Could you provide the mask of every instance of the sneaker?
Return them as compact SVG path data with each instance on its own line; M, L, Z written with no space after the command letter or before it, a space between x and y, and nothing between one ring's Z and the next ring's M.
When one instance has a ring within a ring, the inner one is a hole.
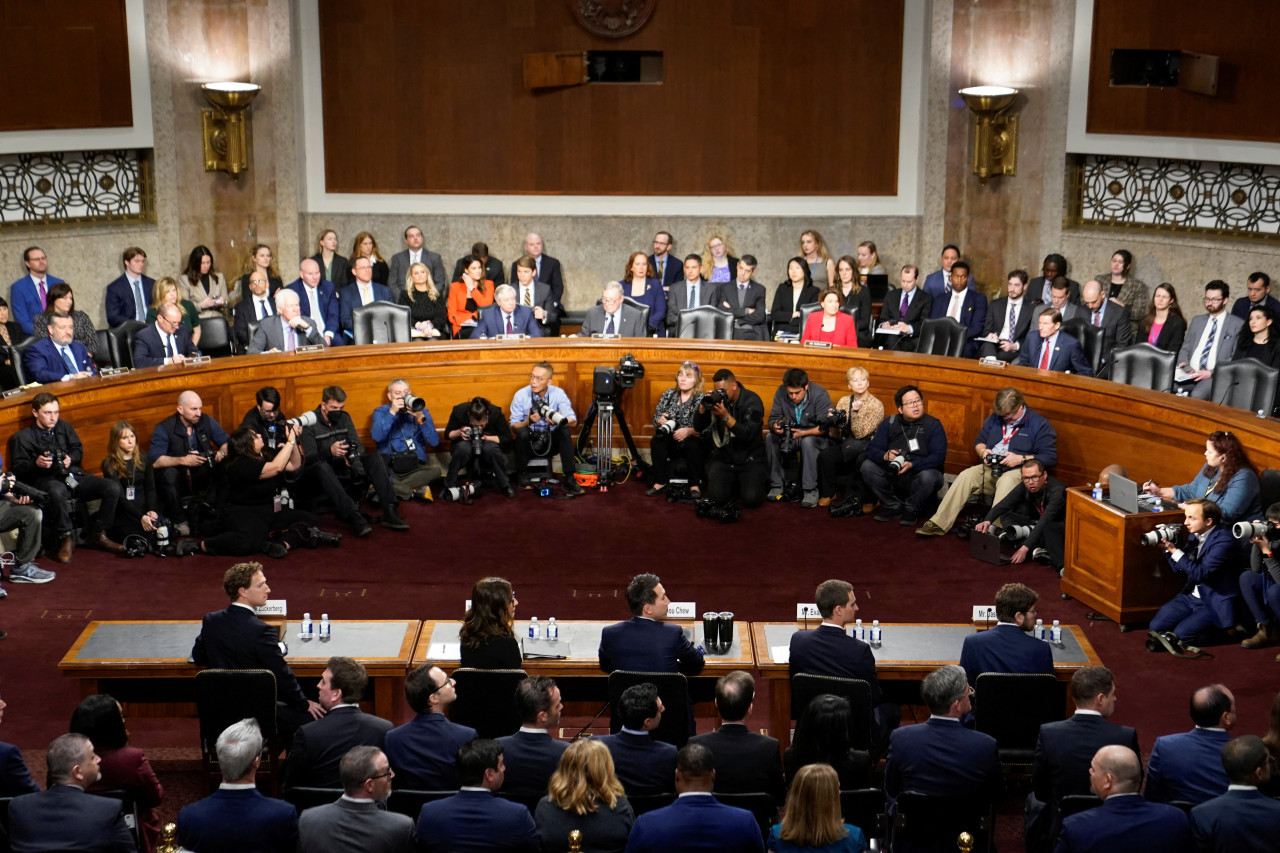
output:
M914 512L904 511L899 520L900 526L913 527L917 524L917 516Z
M777 501L781 500L783 494L783 490L781 486L775 486L769 490L766 496L766 501Z
M928 537L933 537L944 536L947 532L934 522L932 520L928 520L918 529L915 532L917 536Z
M2 587L0 587L0 599L6 598L8 594L6 590Z
M1040 564L1048 566L1051 562L1051 558L1049 553L1046 548L1038 547L1032 552L1032 560Z
M814 508L818 506L818 491L816 490L805 490L801 504L804 508Z
M39 568L35 563L29 562L10 569L10 581L17 583L24 583L43 584L52 581L56 578L56 573Z
M901 516L902 512L901 507L881 506L875 515L874 520L878 522L888 522L896 520Z

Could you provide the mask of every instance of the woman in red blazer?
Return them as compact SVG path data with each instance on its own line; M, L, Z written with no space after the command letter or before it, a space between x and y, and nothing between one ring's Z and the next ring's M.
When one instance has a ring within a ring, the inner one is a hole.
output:
M857 347L857 334L853 318L839 310L843 297L838 289L828 289L822 293L819 300L822 310L810 313L806 321L800 341L822 341L829 342L836 346Z
M139 840L141 853L151 853L157 846L161 833L160 820L151 810L161 804L164 790L142 750L127 746L128 734L121 707L114 698L106 694L98 694L85 698L73 713L68 731L89 737L101 761L99 780L86 790L91 793L124 789L138 805Z
M475 322L478 318L479 309L493 304L494 300L495 285L492 281L483 278L484 269L482 260L472 254L462 260L463 267L462 280L452 283L447 302L447 314L455 338L470 338ZM472 324L464 326L468 322Z

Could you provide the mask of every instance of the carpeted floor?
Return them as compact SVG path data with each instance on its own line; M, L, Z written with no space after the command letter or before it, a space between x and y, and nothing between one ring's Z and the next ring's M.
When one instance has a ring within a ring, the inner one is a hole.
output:
M744 622L794 619L795 603L811 601L816 583L834 576L854 583L863 618L891 622L961 622L975 603L990 603L999 584L1016 579L1040 591L1040 617L1081 625L1103 661L1117 673L1119 702L1114 721L1136 726L1145 751L1158 735L1190 728L1186 701L1196 687L1219 680L1235 691L1239 713L1238 733L1265 731L1269 706L1280 685L1280 664L1272 661L1275 650L1246 651L1235 646L1214 648L1212 660L1188 661L1144 651L1144 632L1121 633L1114 624L1087 622L1083 605L1059 598L1057 574L1037 565L996 567L969 559L967 543L953 537L920 541L906 528L862 518L838 520L796 504L771 505L745 513L740 523L724 525L695 518L692 507L644 497L644 484L634 482L568 501L522 492L515 501L489 494L471 506L418 504L401 508L413 531L398 534L378 527L367 540L344 539L341 549L298 552L283 560L264 560L273 597L287 599L291 614L327 612L331 618L459 618L475 579L495 573L514 582L522 616L623 620L628 615L622 591L628 578L641 570L658 573L673 600L696 601L699 610L731 610ZM5 584L10 595L0 603L0 626L10 633L0 645L0 694L7 704L0 739L20 745L32 763L42 765L42 746L63 731L79 698L77 685L59 675L57 664L90 619L193 619L226 605L219 579L231 560L211 557L122 559L83 549L50 585ZM172 816L184 801L200 794L202 782L191 770L198 738L194 721L134 718L129 720L133 744L155 755L169 792L162 812ZM1013 794L1002 811L1000 834L1004 851L1020 846L1020 805ZM756 702L755 726L767 725L767 684ZM402 704L399 723L410 714Z

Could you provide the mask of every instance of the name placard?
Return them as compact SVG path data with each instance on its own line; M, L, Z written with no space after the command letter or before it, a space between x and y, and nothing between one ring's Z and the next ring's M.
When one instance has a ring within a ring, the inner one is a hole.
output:
M325 346L321 344L311 344L299 346L295 349L295 353L301 354L306 353L321 352L325 350Z
M282 617L287 615L287 600L283 599L269 599L265 605L255 608L255 612L259 617L272 616L278 616Z
M618 334L593 333L590 339L597 340L616 340L621 338L622 336Z
M213 360L211 356L203 354L197 356L187 357L183 363L190 365L198 365L211 364Z
M815 603L796 603L796 616L797 620L812 619L821 619L821 615Z
M828 341L809 340L805 340L802 344L806 347L830 349L834 345Z
M106 378L129 374L132 370L127 367L108 367L103 369L99 372L101 377Z
M497 335L492 339L500 341L518 341L525 340L528 336L522 333L513 333L511 334L501 334Z
M668 603L667 619L695 619L697 613L696 602L678 602L672 601Z

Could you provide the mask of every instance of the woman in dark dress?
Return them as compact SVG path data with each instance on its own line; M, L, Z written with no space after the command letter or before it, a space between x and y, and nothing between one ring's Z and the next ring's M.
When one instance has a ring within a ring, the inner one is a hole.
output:
M626 798L623 785L617 778L609 749L600 740L589 738L573 742L563 754L548 784L548 795L538 802L534 814L543 853L562 853L568 850L568 835L573 829L582 832L582 853L622 853L625 849L629 833L635 818L633 809Z
M644 252L633 252L629 258L621 282L625 295L650 308L648 320L649 332L665 338L664 320L667 308L666 294L659 280L649 277L648 259Z
M831 765L839 776L841 791L865 787L869 784L871 767L869 753L853 748L851 735L852 711L848 699L828 694L815 696L798 720L792 745L784 751L784 774L789 785L800 768L808 764L821 763Z
M159 520L157 495L153 468L144 454L138 452L136 431L128 421L118 421L112 426L109 437L107 456L103 459L101 467L103 478L116 480L122 488L113 526L107 531L112 541L123 542L127 536L153 532Z
M1141 330L1145 341L1162 350L1177 353L1182 345L1187 326L1185 318L1178 303L1176 293L1171 284L1163 283L1155 287L1145 316L1141 322Z
M843 299L842 308L855 310L854 316L859 340L869 343L872 339L871 325L872 321L872 302L869 288L863 286L860 279L857 259L849 255L845 255L838 260L836 266L837 284Z
M337 291L340 291L351 282L349 259L337 253L338 245L338 238L336 232L331 229L325 229L318 237L316 253L312 257L321 268L322 278L334 284Z
M399 304L410 307L413 337L426 339L448 337L450 329L447 316L447 297L437 289L427 266L419 261L410 267L404 286L404 290L399 297Z
M819 290L814 285L808 265L802 257L795 257L789 260L787 270L788 280L781 283L776 290L770 313L773 334L784 332L797 335L800 333L799 306L817 302Z
M1280 337L1272 327L1275 320L1275 312L1268 306L1264 304L1251 307L1248 318L1249 334L1240 334L1237 339L1237 344L1233 359L1237 361L1247 358L1253 358L1270 367L1280 367Z
M476 583L471 594L471 607L467 612L460 630L461 652L460 666L466 668L493 669L519 669L523 658L512 627L518 602L510 582L500 577L487 577Z

